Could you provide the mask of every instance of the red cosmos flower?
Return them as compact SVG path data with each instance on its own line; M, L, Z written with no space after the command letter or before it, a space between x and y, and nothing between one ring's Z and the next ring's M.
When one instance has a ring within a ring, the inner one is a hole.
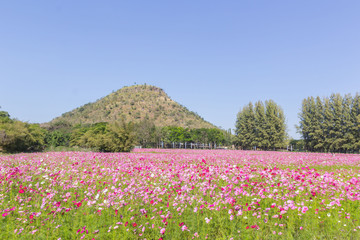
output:
M21 189L20 188L19 193L23 194L21 193L24 193L24 191L25 190Z
M83 204L80 202L76 204L77 206L78 207L79 207Z
M125 228L128 224L128 222L127 222L124 224Z
M179 223L179 225L181 228L184 224L184 222L180 222L182 223Z
M151 199L150 204L153 204L155 202L152 200Z
M133 223L132 226L135 227L138 225L135 223Z
M279 219L282 219L283 216L281 215L279 215Z
M247 226L246 229L249 229L251 227Z
M159 240L163 240L162 236L161 238L160 236Z
M32 219L35 217L32 215L30 215L29 218Z

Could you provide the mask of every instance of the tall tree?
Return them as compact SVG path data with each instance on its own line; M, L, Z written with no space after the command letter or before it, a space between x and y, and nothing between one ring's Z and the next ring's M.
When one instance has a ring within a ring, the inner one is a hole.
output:
M284 147L286 135L285 117L281 108L274 101L270 100L265 103L259 101L255 103L255 107L250 103L242 108L242 110L237 114L236 129L236 133L240 146L245 149L251 149L255 147L262 149L271 149Z
M277 148L281 148L285 147L285 141L287 137L286 128L285 117L284 113L282 109L279 105L275 105L276 107L276 117L274 120L275 129L274 140L275 140L274 147Z
M261 149L268 149L270 146L269 136L268 133L265 128L266 124L266 120L265 107L263 102L259 101L258 100L255 104L255 127L256 125L255 132L255 138L256 146L260 148Z
M332 94L330 97L330 104L333 116L332 117L331 125L333 126L332 130L330 132L330 137L331 141L330 150L335 151L341 150L345 140L344 138L342 130L343 106L343 99L341 95L339 94Z
M324 151L329 152L327 151L331 151L331 147L332 141L331 135L333 131L334 126L333 123L333 115L331 107L330 99L328 98L324 98L323 100L324 102L323 107L324 105L323 114L323 118L324 118L323 122L322 127L324 134Z
M300 122L299 129L303 139L304 139L304 146L306 150L308 150L312 151L313 149L313 140L312 142L313 130L312 120L313 118L313 111L311 102L313 102L313 98L308 97L308 98L303 100L302 102L302 106L301 111L299 114Z
M299 113L300 121L299 129L302 135L307 150L312 151L327 151L348 152L359 151L359 142L360 136L359 132L360 128L360 99L359 94L356 94L354 98L349 94L342 96L339 94L331 94L331 96L323 98L322 101L318 96L314 102L312 97L303 100L301 113Z
M324 140L325 140L323 124L324 120L324 116L323 111L324 113L324 107L321 98L318 96L315 101L315 110L313 120L313 134L314 146L314 150L319 151L324 151L325 144Z
M352 124L351 131L353 138L351 142L352 148L354 151L358 151L359 153L360 147L360 95L358 94L357 93L353 99L353 101L351 111L351 118Z
M342 108L341 131L343 140L341 149L343 152L347 152L351 151L353 147L352 144L354 136L353 137L352 127L353 123L352 122L351 112L352 98L350 94L346 94L343 99Z
M253 133L255 128L255 117L252 103L250 102L248 105L244 106L240 112L238 114L236 124L236 132L235 130L238 140L239 144L244 148L250 148L252 147L252 143L255 141Z

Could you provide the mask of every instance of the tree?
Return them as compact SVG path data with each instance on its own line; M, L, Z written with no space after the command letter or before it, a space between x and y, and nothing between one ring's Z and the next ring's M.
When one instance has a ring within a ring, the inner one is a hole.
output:
M39 151L43 150L45 141L44 140L46 134L46 130L42 129L38 124L30 124L15 120L10 121L12 122L6 122L0 123L0 146L3 151L11 153L20 152L28 152Z
M322 127L324 134L324 151L327 151L325 152L331 151L332 138L330 137L333 130L333 114L331 108L330 99L328 98L324 98L324 102L323 107L324 105L323 114L323 122Z
M238 139L238 142L241 147L246 149L247 148L251 148L254 143L255 139L253 134L255 129L255 117L252 103L250 102L249 104L243 107L241 111L237 114L236 128L235 132Z
M343 141L342 144L342 151L347 152L351 151L353 147L352 145L354 138L352 130L352 126L353 124L351 114L351 107L353 99L352 99L351 95L347 94L346 94L343 99L342 106L343 104L342 110L341 129Z
M147 117L145 117L145 118L135 125L135 129L137 141L137 143L143 147L149 147L153 146L156 142L156 128L154 123Z
M237 114L236 128L235 132L240 146L245 149L251 149L256 146L261 149L275 149L284 147L286 136L285 116L281 108L272 100L268 100L265 104L259 101L255 103L255 109L251 103L250 103L242 108L242 110Z
M314 150L319 151L324 151L325 143L324 128L323 124L324 120L324 113L323 115L324 109L323 104L320 98L321 97L316 97L315 104L315 112L314 110L312 125L313 123L313 132L311 133L313 140L313 146Z
M94 150L104 152L126 152L130 151L135 145L136 141L136 137L133 124L124 122L111 124L103 122L101 123L97 123L90 126L77 126L73 132L71 138L71 145L76 146L94 149Z
M260 101L259 101L255 103L255 126L254 138L255 146L256 146L261 149L268 149L270 146L269 136L268 133L265 128L266 122L265 105Z
M115 152L129 152L134 148L136 141L136 136L134 130L134 124L130 122L128 123L123 122L119 123L111 124L108 125L108 131L106 134L105 143L106 141L106 151Z
M299 129L302 134L306 149L310 151L328 151L351 152L358 150L359 135L360 109L360 101L358 93L353 99L350 94L342 96L339 94L330 94L332 96L321 99L317 96L315 103L313 100L313 96L303 100L302 109L299 114L300 120L300 124Z
M332 117L331 121L332 129L330 132L330 140L331 138L330 150L335 151L341 150L345 140L343 137L342 127L343 109L343 99L341 95L339 94L332 94L330 97L330 105L332 113Z
M357 93L353 99L351 110L351 123L352 121L351 131L353 139L351 141L352 150L359 151L360 147L360 95L358 94Z
M0 111L0 123L11 122L12 120L11 121L10 116L8 112L4 111Z
M304 140L305 149L308 150L313 151L315 145L316 145L313 139L314 134L313 123L314 116L315 110L315 105L314 98L312 97L307 97L309 98L303 100L301 112L299 113L300 123L299 130L300 128L300 133L301 133Z

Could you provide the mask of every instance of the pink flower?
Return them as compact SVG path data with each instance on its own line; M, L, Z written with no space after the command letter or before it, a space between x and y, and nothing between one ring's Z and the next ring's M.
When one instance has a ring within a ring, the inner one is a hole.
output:
M302 209L302 213L306 213L307 210L308 212L308 207L304 206Z
M163 227L160 231L161 234L163 235L165 233L166 229L164 228Z

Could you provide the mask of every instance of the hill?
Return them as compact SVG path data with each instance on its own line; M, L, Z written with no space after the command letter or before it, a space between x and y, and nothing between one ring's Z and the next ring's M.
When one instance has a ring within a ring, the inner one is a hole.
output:
M135 86L125 87L102 98L95 102L86 104L62 115L52 120L50 123L63 122L67 122L71 124L85 123L110 122L115 122L123 119L126 122L131 121L135 123L147 118L157 126L177 126L187 128L216 128L216 127L185 107L174 101L161 89L155 86L145 85L133 85Z

